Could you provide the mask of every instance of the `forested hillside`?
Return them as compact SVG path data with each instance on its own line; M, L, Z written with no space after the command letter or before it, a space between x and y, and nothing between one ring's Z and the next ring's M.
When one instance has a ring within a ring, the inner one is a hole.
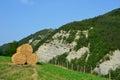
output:
M93 69L100 65L102 63L111 59L109 57L113 55L115 50L119 50L120 49L120 45L119 40L120 42L120 35L119 37L120 31L120 9L116 9L103 15L98 16L93 18L80 21L75 21L64 25L59 28L60 29L55 30L55 32L49 36L47 40L44 40L44 45L43 43L35 48L38 49L36 53L40 56L41 55L42 55L40 61L41 61L57 62L64 64L67 64L69 60L69 66L73 65L77 66L78 65L82 67L82 66L86 66L87 67L86 71L89 72L90 72L92 66ZM83 51L87 50L86 51L84 54L80 52ZM109 63L111 64L109 65L113 65L111 68L116 64ZM116 63L117 67L120 65ZM74 70L77 70L77 68L74 68ZM64 48L64 49L61 48L65 47ZM83 50L84 49L86 50ZM78 56L75 56L76 55Z

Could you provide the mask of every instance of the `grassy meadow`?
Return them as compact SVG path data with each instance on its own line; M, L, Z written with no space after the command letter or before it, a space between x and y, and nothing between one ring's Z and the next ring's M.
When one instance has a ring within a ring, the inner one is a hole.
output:
M35 66L27 65L16 65L11 62L11 58L9 57L0 56L0 80L106 80L108 79L96 76L89 74L78 72L70 70L57 66L56 66L49 64L44 63L40 63Z

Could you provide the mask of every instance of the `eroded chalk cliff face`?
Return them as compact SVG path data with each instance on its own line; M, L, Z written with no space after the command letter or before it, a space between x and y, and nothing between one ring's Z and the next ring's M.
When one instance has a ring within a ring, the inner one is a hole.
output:
M49 43L46 43L39 47L38 51L36 51L36 52L39 57L39 61L45 62L49 62L49 60L50 60L54 57L58 55L60 55L64 53L64 52L68 52L70 49L67 45L59 43L57 40L55 40Z
M89 53L89 49L88 47L84 47L84 46L79 49L80 50L75 51L74 48L77 44L76 41L77 40L81 37L80 34L80 33L84 33L83 34L87 39L88 35L88 31L86 30L87 31L83 30L85 31L79 31L81 30L76 31L74 40L70 43L66 43L64 39L64 38L68 38L70 35L70 31L66 31L68 32L61 30L60 32L55 34L52 38L52 41L51 41L47 43L45 43L41 46L40 46L36 52L39 57L39 61L48 62L50 61L48 60L50 60L54 57L58 55L60 55L66 52L70 52L69 53L67 57L67 58L70 62L72 59L79 58L83 55L85 54L83 53L87 53L85 52Z
M93 70L96 71L98 74L103 75L107 75L108 74L110 70L116 70L116 67L117 69L120 65L120 50L116 50L113 52L111 52L105 56L105 57L108 59L104 61L99 64L98 67L97 67ZM101 61L102 61L102 60L101 59Z

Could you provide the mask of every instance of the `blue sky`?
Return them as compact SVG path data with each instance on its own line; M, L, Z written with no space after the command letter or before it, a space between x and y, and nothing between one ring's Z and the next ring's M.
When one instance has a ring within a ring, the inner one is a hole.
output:
M65 24L74 21L79 21L85 19L94 17L105 13L117 8L120 8L120 1L118 0L0 0L0 45L1 45L5 43L11 42L15 40L17 41L31 34L35 33L35 32L43 29L50 28L56 29Z

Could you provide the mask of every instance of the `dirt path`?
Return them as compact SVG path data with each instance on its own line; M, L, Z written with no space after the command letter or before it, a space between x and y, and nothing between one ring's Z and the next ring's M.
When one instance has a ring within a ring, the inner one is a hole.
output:
M38 75L36 65L33 69L34 73L32 75L33 80L39 80L37 79Z

